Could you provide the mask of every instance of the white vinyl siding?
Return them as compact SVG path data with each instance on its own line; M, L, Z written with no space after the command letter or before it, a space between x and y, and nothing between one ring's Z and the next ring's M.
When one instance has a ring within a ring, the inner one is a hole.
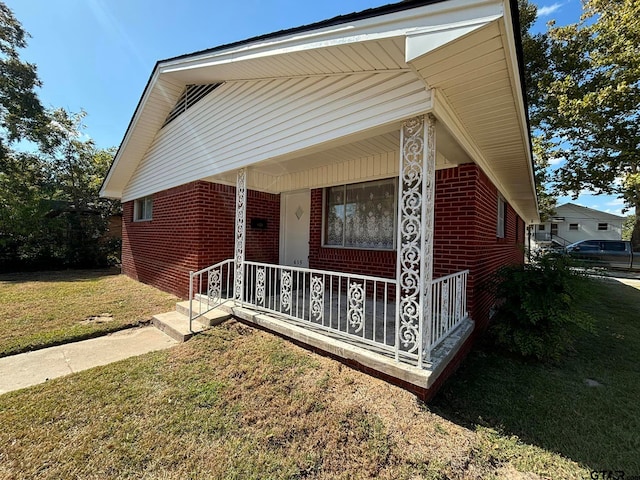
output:
M297 151L428 111L431 107L431 95L412 72L401 72L229 82L222 85L183 115L160 131L123 192L123 201L224 172Z

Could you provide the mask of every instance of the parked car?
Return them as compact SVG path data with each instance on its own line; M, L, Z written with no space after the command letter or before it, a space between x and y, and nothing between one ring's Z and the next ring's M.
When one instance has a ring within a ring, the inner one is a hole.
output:
M583 240L566 246L566 252L573 257L593 264L617 269L640 270L640 252L633 253L631 242L619 240Z

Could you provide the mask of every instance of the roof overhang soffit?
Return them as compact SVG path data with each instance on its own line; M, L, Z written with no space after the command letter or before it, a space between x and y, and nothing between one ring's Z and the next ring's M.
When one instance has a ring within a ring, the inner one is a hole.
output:
M526 222L536 222L538 218L534 176L524 101L519 76L518 62L509 22L505 18L509 13L496 14L468 22L451 25L445 29L426 29L409 33L406 38L406 62L434 92L434 113L447 127L467 153L484 171Z

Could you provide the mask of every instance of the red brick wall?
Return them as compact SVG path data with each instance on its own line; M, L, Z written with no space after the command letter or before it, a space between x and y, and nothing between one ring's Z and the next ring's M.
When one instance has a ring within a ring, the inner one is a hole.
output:
M203 268L233 256L235 215L235 187L205 182L195 182L154 194L153 220L146 222L133 222L133 201L123 204L123 272L132 277L184 297L188 291L188 271ZM496 269L507 263L523 262L524 225L511 207L507 205L505 238L496 238L497 190L482 171L474 164L467 164L437 172L434 241L434 278L465 269L470 269L468 305L472 316L481 326L485 325L493 302L488 287L488 280ZM393 278L396 270L396 251L327 248L322 247L322 189L313 189L311 196L310 267ZM246 253L247 260L277 263L279 258L280 196L248 190ZM267 229L259 230L250 228L251 217L267 219Z
M524 225L511 206L507 204L505 238L496 237L498 191L485 174L474 164L465 164L451 169L436 171L436 200L434 236L434 278L468 268L470 272L468 291L468 307L472 317L482 329L486 326L493 301L488 283L494 272L503 265L524 262ZM516 228L520 231L516 235Z
M248 190L246 247L245 258L248 260L267 263L279 263L280 208L280 195L276 195L267 193ZM268 227L264 230L256 229L251 228L251 218L265 219Z
M434 236L434 278L467 269L470 269L468 307L473 319L484 327L493 301L489 293L487 281L496 269L505 264L523 262L524 256L522 245L524 234L524 222L518 221L518 243L516 243L516 212L507 204L507 224L505 239L496 238L498 192L483 172L474 164L464 164L459 167L436 171L436 186ZM391 278L396 275L396 251L388 251L330 248L322 247L322 189L313 189L311 195L310 267Z
M123 272L131 277L185 298L188 293L188 271L197 270L232 257L234 253L235 199L235 187L199 181L154 194L152 221L133 222L133 201L123 203L123 237L122 258ZM279 254L279 242L280 196L248 190L247 213L246 259L277 263ZM250 227L250 218L262 218L267 220L267 230L255 230Z

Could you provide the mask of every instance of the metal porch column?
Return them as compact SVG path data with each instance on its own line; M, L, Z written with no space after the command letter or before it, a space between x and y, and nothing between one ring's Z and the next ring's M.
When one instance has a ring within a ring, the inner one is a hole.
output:
M242 304L244 301L244 268L245 248L246 226L246 203L247 199L246 184L246 168L241 168L237 173L236 196L236 211L235 234L235 253L234 257L235 261L234 296L234 301Z
M433 239L435 186L435 118L430 114L415 117L404 122L401 127L398 199L397 274L396 361L401 350L418 354L418 366L423 367L424 362L430 360L432 335L431 328L432 307Z

